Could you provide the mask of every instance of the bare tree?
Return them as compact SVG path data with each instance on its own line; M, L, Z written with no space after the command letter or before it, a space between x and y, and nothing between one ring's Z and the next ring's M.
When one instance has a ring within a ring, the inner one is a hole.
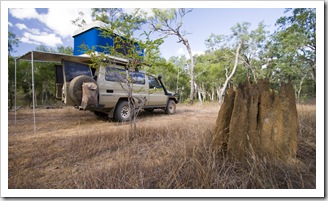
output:
M178 43L183 43L187 49L188 53L190 57L190 93L190 103L192 104L194 99L195 85L194 86L195 81L194 70L194 63L193 59L192 50L188 40L185 36L187 35L186 31L182 30L184 16L192 11L192 9L178 8L180 9L152 9L154 16L150 17L149 21L151 26L153 30L161 33L167 36L172 35L174 35L178 37Z

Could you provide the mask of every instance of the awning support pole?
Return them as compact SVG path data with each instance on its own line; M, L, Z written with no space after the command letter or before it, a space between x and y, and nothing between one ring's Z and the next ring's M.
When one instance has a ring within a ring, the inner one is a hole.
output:
M17 65L17 60L15 57L15 82L14 86L15 94L14 93L15 97L15 101L14 99L15 105L14 109L15 111L15 126L16 124L16 112L17 108L16 101L16 93L17 79L16 81L17 77L16 78L17 71L16 73Z
M32 74L32 93L33 99L32 97L33 103L33 116L34 118L33 117L34 121L34 133L36 133L36 128L35 113L35 97L34 82L34 70L33 51L31 53Z

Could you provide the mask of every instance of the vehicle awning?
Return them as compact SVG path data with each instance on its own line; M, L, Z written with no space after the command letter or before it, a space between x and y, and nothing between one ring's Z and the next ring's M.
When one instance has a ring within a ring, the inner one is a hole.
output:
M90 57L86 55L76 56L66 54L52 53L36 51L31 51L18 58L17 60L24 60L38 62L50 62L61 63L62 60L66 60L75 62L82 63L90 64L91 62L91 61ZM32 57L33 55L33 59Z
M52 53L37 51L31 51L16 59L15 60L15 125L16 123L16 111L17 107L16 102L16 86L17 82L16 77L17 61L22 60L29 61L31 62L31 66L32 84L31 83L32 89L33 105L34 133L36 133L35 111L35 99L34 78L34 62L48 62L61 63L63 59L64 60L78 63L91 64L91 59L89 55L83 55L75 56L66 54ZM109 55L106 56L113 62L120 63L126 65L130 62L128 59L119 58Z
M32 79L32 89L33 111L34 129L34 133L36 133L35 106L35 99L34 78L34 62L48 62L61 63L63 59L64 60L80 63L90 64L91 60L89 56L87 55L76 56L64 54L35 51L31 51L16 59L15 60L15 125L16 123L16 112L17 108L16 101L16 86L17 82L16 79L16 75L17 61L22 60L31 61Z

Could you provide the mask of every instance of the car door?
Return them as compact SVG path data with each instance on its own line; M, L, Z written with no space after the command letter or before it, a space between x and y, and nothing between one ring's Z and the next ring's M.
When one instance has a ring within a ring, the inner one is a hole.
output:
M126 78L126 71L124 68L120 68L115 66L109 66L107 67L101 67L99 72L97 75L97 81L99 89L99 104L101 104L105 106L105 108L111 108L115 107L116 104L119 99L119 98L127 96L121 85L123 84L124 85L122 80Z
M148 96L144 73L136 72L129 72L122 67L112 66L102 68L98 74L98 81L97 81L99 89L99 96L100 100L99 103L103 105L107 108L114 108L120 98L127 98L129 89L128 85L125 83L127 78L128 72L132 82L131 88L132 90L132 95L135 97L143 98Z
M147 106L157 106L162 107L166 105L167 101L167 97L164 92L163 88L160 84L156 77L150 76L148 76L148 84L149 88L148 95Z

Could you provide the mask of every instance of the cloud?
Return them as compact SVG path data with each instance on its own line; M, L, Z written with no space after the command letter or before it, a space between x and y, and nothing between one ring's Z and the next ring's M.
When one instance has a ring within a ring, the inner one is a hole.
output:
M41 43L34 41L30 40L30 39L25 37L21 37L20 40L21 42L30 44L41 45Z
M75 26L71 22L79 17L79 12L83 12L84 14L83 18L87 22L85 23L90 23L92 21L91 16L91 9L89 8L84 9L72 8L65 8L61 9L55 8L49 8L48 12L45 16L42 22L46 24L48 28L52 30L56 33L63 37L71 37L72 35L79 27Z
M177 54L176 52L177 56L181 56L185 55L188 60L190 58L189 54L185 49L184 47L180 47L177 52ZM203 51L192 51L193 56L198 55L202 55L206 53Z
M34 34L27 32L26 31L23 35L23 38L22 36L21 41L26 43L39 45L44 44L42 45L53 47L57 47L58 45L62 45L63 43L60 37L56 36L56 34L51 34L44 32L43 32L39 34Z
M206 53L203 51L192 51L192 54L195 55L202 55Z
M44 14L40 14L33 8L13 8L9 9L9 13L14 17L21 20L28 19L35 19L41 22L54 33L58 34L63 37L71 37L73 33L78 27L72 24L72 21L80 17L79 13L82 12L84 13L83 19L88 23L92 22L91 14L91 8L78 9L80 8L60 8L62 9L54 8L49 8L48 13Z
M26 19L37 19L41 20L42 16L43 15L38 14L35 8L11 8L10 10L9 8L9 13L14 17L21 20Z
M41 33L39 29L37 29L31 28L33 29L29 29L29 32L36 35L40 35Z
M25 24L17 23L15 26L20 30L28 29L27 28Z
M186 55L187 56L188 55L189 56L184 49L185 48L180 47L177 52L178 57L179 56Z
M12 23L10 22L8 22L8 26L13 27Z

